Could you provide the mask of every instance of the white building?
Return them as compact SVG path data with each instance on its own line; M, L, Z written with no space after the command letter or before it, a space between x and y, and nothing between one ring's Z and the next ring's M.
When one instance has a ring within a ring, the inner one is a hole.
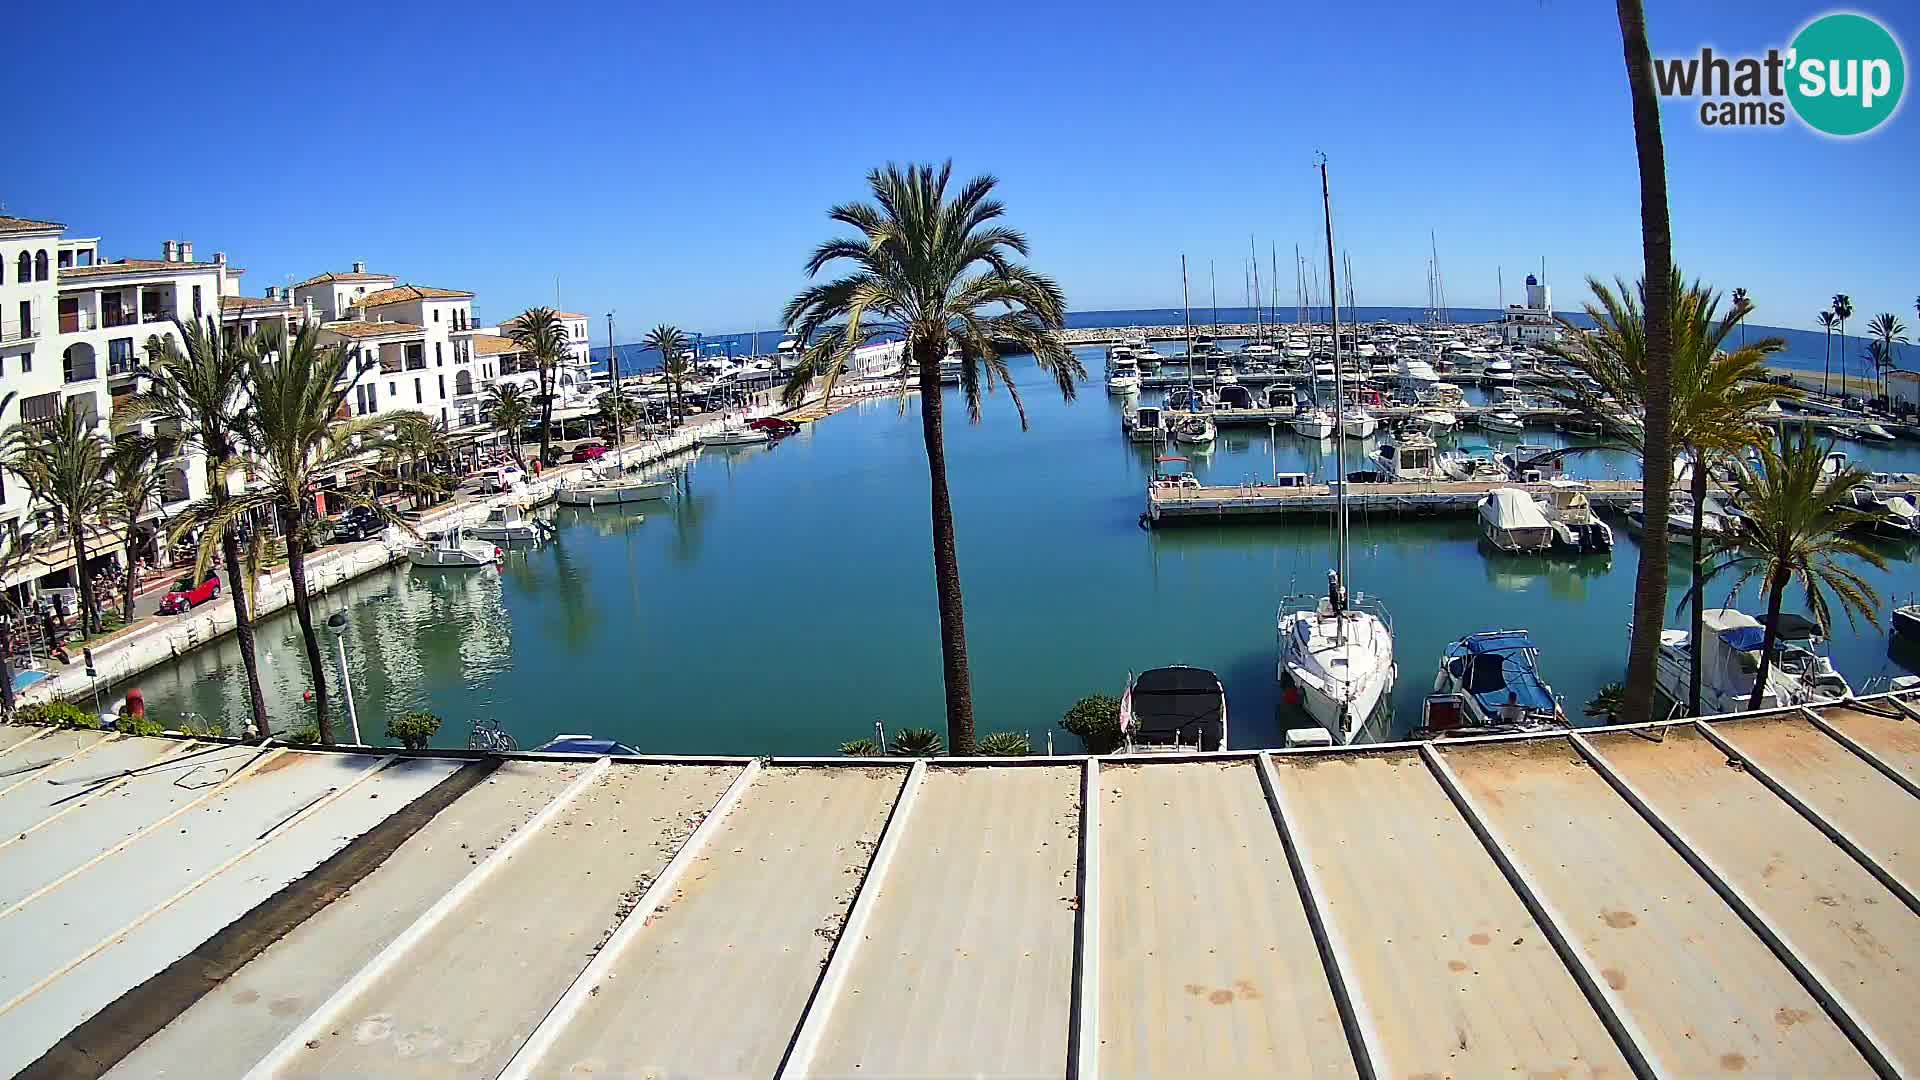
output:
M20 420L27 401L35 401L34 408L48 416L48 394L56 409L63 383L54 336L57 289L55 257L64 226L58 223L0 216L0 392L13 395L0 412L0 429L9 428ZM0 471L0 520L17 533L19 520L27 509L27 491L17 477Z
M461 426L455 402L461 385L473 383L472 292L399 283L391 276L367 273L363 263L354 263L351 273L323 273L293 287L293 299L304 311L309 305L322 323L322 342L341 344L356 359L358 376L345 405L349 415L364 416L396 411L419 411L449 429Z
M1550 287L1530 274L1525 280L1526 303L1507 305L1497 325L1503 343L1510 346L1519 344L1532 345L1557 341L1560 336L1560 327L1554 318L1551 303Z

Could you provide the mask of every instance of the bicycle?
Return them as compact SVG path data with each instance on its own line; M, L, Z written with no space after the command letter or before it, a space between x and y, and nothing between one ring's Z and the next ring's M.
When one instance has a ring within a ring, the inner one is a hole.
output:
M497 754L514 752L519 749L516 742L511 735L501 730L497 721L491 720L483 720L475 723L469 735L468 749Z

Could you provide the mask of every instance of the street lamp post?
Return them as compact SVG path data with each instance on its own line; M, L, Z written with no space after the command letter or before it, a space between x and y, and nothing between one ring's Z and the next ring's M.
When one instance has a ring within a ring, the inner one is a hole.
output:
M336 633L337 653L346 708L348 715L353 745L364 745L361 737L348 667L345 643L347 620L344 612L336 611L327 618L327 626Z

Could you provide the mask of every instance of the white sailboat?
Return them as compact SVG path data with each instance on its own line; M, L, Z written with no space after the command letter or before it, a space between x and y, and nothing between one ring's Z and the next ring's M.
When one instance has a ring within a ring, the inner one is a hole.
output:
M1298 690L1300 705L1340 743L1352 743L1377 713L1389 705L1397 673L1394 661L1391 623L1383 604L1347 590L1348 534L1346 482L1335 483L1336 566L1329 571L1326 595L1286 599L1278 619L1278 678L1284 688ZM1336 402L1344 400L1337 298L1330 305L1332 327ZM1321 165L1331 296L1339 296L1331 281L1334 272L1330 201L1324 158ZM1337 475L1346 476L1344 440L1335 440ZM1295 605L1296 599L1313 605L1303 609Z

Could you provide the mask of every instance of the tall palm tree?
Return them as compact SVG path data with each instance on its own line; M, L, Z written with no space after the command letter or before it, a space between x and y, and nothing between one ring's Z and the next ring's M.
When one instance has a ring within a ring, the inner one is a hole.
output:
M1895 368L1897 359L1896 346L1908 344L1905 335L1906 327L1897 316L1890 312L1877 315L1869 323L1869 332L1874 342L1879 348L1875 357L1877 369L1882 377L1882 396L1888 396L1887 377Z
M1686 284L1676 267L1669 288L1674 299L1671 380L1672 441L1691 455L1692 534L1697 538L1703 531L1709 477L1713 467L1766 440L1760 418L1776 398L1802 396L1798 388L1781 388L1764 381L1766 357L1784 348L1784 340L1773 336L1729 352L1723 351L1726 340L1752 307L1737 304L1723 316L1718 314L1719 296L1703 283ZM1643 406L1646 395L1645 284L1630 292L1622 282L1617 293L1598 280L1588 280L1596 299L1584 311L1597 330L1583 335L1563 318L1562 342L1546 348L1598 383L1597 392L1579 384L1556 393L1564 405L1599 419L1615 435L1612 441L1643 455L1643 474L1668 466L1645 454L1644 435L1627 420L1632 410ZM1702 639L1705 550L1696 541L1692 558L1691 641ZM1695 648L1690 669L1687 705L1691 714L1699 713L1702 651Z
M520 455L520 435L527 430L527 422L533 419L533 402L527 400L526 391L522 390L519 383L495 383L487 388L487 399L481 410L493 420L494 430L506 432L508 451L523 470L528 464Z
M554 396L553 387L556 369L562 358L567 354L568 340L565 324L553 308L535 307L521 314L511 324L510 336L536 364L540 381L540 461L544 465L551 451L551 423Z
M1854 313L1850 298L1847 294L1837 294L1833 297L1831 306L1838 326L1841 339L1843 397L1848 393L1848 377L1845 359L1845 322Z
M1826 340L1825 361L1823 370L1822 395L1830 392L1828 381L1830 377L1832 344L1832 334L1839 321L1831 310L1821 310L1816 320L1823 328Z
M184 510L174 528L177 536L195 528L203 530L200 562L211 561L214 537L233 533L232 524L255 514L276 519L286 545L293 602L302 633L316 707L316 725L321 743L334 742L329 691L308 589L305 561L316 521L315 495L319 480L381 446L397 425L426 422L420 413L393 413L342 420L337 416L360 371L340 345L321 345L319 327L309 324L287 337L275 328L256 337L257 346L245 353L249 408L237 418L236 435L259 484L237 495L205 499ZM344 492L351 501L373 507L399 525L407 525L379 502Z
M1752 306L1749 301L1748 292L1744 287L1737 287L1732 290L1731 296L1733 308L1740 313L1741 345L1745 347L1746 339L1744 324L1744 319L1746 312L1751 310Z
M1006 211L992 195L995 178L979 176L950 194L951 162L941 165L885 166L866 177L875 202L835 205L827 216L858 234L821 243L805 266L810 277L835 263L851 263L849 274L806 288L787 305L783 319L806 348L782 395L788 404L802 403L817 376L828 396L857 347L879 338L904 340L907 358L918 364L922 426L930 479L934 573L941 632L949 743L956 754L974 749L974 723L952 505L947 482L939 364L952 345L963 364L961 384L970 419L978 421L982 385L1004 384L1025 430L1028 420L1001 349L1031 353L1065 399L1072 399L1085 368L1053 333L1063 325L1067 302L1056 282L1011 259L1029 251L1022 233L996 223Z
M678 328L668 324L662 324L655 327L646 334L642 342L643 348L658 351L662 358L661 369L667 380L670 412L677 416L679 411L677 403L678 391L681 382L689 372L690 367L684 355L688 345L685 335Z
M1650 720L1660 633L1665 609L1669 540L1666 528L1673 472L1664 463L1671 461L1672 255L1665 161L1659 114L1660 99L1655 84L1642 0L1615 0L1631 100L1640 189L1644 281L1648 286L1645 302L1646 345L1645 456L1661 466L1645 470L1643 498L1647 522L1636 579L1634 609L1622 719L1628 723Z
M238 420L243 410L248 354L259 347L255 338L243 344L231 343L212 316L202 320L191 320L179 326L184 350L169 338L150 337L146 344L149 388L115 409L115 423L123 427L150 420L177 433L184 445L194 445L204 454L209 501L223 502L231 498L227 482L236 461ZM224 519L214 540L220 548L236 619L235 635L247 680L254 731L264 735L269 729L253 628L239 533Z
M381 458L389 475L408 491L413 509L418 510L424 504L430 506L450 494L454 486L450 476L432 471L432 462L450 457L454 449L444 424L421 413L409 411L401 414L390 414L404 417L405 421L387 425L376 432L382 437Z
M1731 531L1714 544L1714 555L1722 560L1710 571L1709 578L1729 570L1737 572L1734 589L1756 580L1766 591L1768 607L1759 668L1748 709L1757 709L1765 692L1785 589L1796 580L1802 584L1811 617L1824 631L1832 626L1828 592L1838 599L1851 624L1858 614L1877 626L1878 593L1846 560L1858 560L1885 570L1885 560L1871 548L1845 534L1862 519L1849 508L1852 488L1868 480L1866 471L1850 466L1830 474L1825 471L1827 446L1817 444L1804 426L1797 436L1782 430L1777 449L1770 441L1761 445L1761 461L1757 470L1742 464L1743 515L1734 519Z
M149 435L127 433L116 437L108 454L111 492L110 510L119 520L127 564L121 605L122 619L131 623L137 579L135 545L140 518L151 508L163 506L170 488L164 464L169 454L166 442ZM166 523L162 520L158 527L164 535Z
M77 567L83 637L97 631L100 625L92 585L87 544L88 532L105 518L113 497L108 477L106 440L96 433L94 419L69 403L48 420L10 428L2 440L5 468L23 478L33 500L48 508L55 527L68 541Z

